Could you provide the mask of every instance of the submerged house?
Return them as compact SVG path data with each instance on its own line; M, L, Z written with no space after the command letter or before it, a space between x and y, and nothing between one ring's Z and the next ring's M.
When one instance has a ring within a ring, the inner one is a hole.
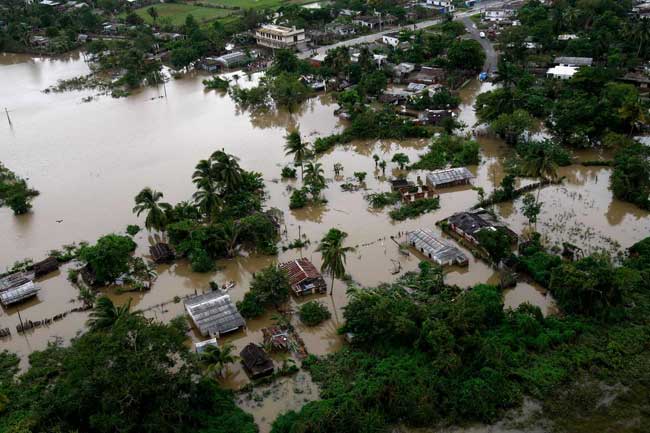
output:
M485 209L478 208L473 210L461 212L455 214L446 219L450 229L455 233L463 238L476 245L479 245L476 233L483 229L496 230L500 230L508 236L514 244L518 239L518 235Z
M204 336L218 337L225 334L239 330L245 326L245 321L233 303L228 295L218 291L214 291L205 294L194 296L184 301L186 311L201 334Z
M280 268L287 273L291 287L294 292L297 296L301 296L314 293L325 293L327 289L326 283L322 275L312 263L306 258L301 258L286 263L280 264Z
M27 299L32 297L36 295L41 288L32 281L27 279L27 282L19 285L13 286L0 292L0 303L5 307L9 306Z
M169 262L175 259L175 255L171 247L166 243L160 242L156 244L149 247L150 253L154 262L159 263Z
M240 353L240 358L246 372L250 375L252 379L257 379L272 374L274 370L274 365L272 361L263 349L254 343L249 343Z
M429 229L421 229L407 233L407 238L409 245L419 251L440 266L451 265L459 265L464 266L468 264L468 259L466 255L456 247L446 244L435 237L433 230Z
M429 187L433 189L449 187L460 185L469 185L474 176L466 167L456 167L458 168L453 168L437 170L431 172L426 175L426 182Z
M54 257L49 257L42 261L38 262L33 265L34 276L37 278L55 271L59 269L59 264L58 260Z
M30 281L26 273L22 272L16 272L18 273L11 274L0 279L0 292L22 285Z

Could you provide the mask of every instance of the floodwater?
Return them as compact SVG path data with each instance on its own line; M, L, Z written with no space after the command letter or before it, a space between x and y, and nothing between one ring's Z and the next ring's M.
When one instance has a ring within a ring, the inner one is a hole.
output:
M355 142L335 148L320 158L328 179L325 205L294 211L288 211L289 188L300 182L280 180L280 169L291 162L282 149L287 129L298 127L309 142L344 127L333 113L337 106L327 94L310 99L294 114L284 112L259 114L240 111L225 93L204 91L199 73L166 83L167 98L161 98L164 89L147 88L123 100L102 96L86 104L81 99L94 94L90 91L45 94L41 91L60 80L89 72L79 52L55 59L0 54L0 108L8 107L13 126L0 117L0 160L40 191L31 214L15 217L7 207L0 210L0 266L6 267L23 258L43 259L49 250L81 240L92 242L109 232L123 232L128 224L143 223L132 214L133 198L145 185L165 193L165 200L173 203L190 198L193 191L191 176L195 164L219 148L238 157L243 168L261 172L267 184L268 206L284 209L287 233L284 244L297 238L299 231L311 241L310 247L280 253L278 257L245 256L218 262L219 271L208 274L192 273L186 260L156 268L159 275L151 291L144 293L119 293L112 288L106 291L117 303L132 299L132 307L164 321L184 313L182 305L171 300L208 289L211 280L221 283L232 280L238 284L229 292L234 301L242 299L253 273L274 262L305 256L320 266L320 257L314 247L327 230L336 226L349 234L347 244L357 248L347 259L347 270L357 284L368 287L397 278L391 271L400 265L403 272L417 269L418 257L401 255L391 237L411 229L434 226L434 222L474 205L478 195L470 188L452 188L441 193L441 209L416 219L394 224L385 211L369 210L363 194L389 190L387 178L399 172L390 160L395 152L405 152L413 162L426 149L426 140ZM625 248L649 233L650 214L614 199L608 189L609 168L573 166L561 169L566 180L562 185L545 188L540 195L544 205L538 227L552 244L568 240L588 250ZM66 281L67 266L38 282L43 287L38 297L15 308L0 311L0 328L11 328L14 336L0 340L1 347L19 353L25 364L27 355L59 337L64 343L83 330L88 313L73 313L50 326L19 335L14 332L20 319L39 320L77 307L77 290ZM300 389L287 379L251 396L240 396L242 407L254 414L264 433L278 412L298 408L307 400L317 398L317 389L307 378ZM313 329L294 322L309 352L320 355L333 352L343 344L337 332L347 300L344 283L336 281L333 294L316 296L334 313L331 320ZM503 177L503 163L509 151L502 142L481 136L482 164L469 168L476 176L475 184L490 193ZM471 257L469 267L446 269L446 282L466 287L482 282L496 282L499 276L484 263ZM553 301L543 288L523 282L503 294L507 308L527 301L540 307L546 315L555 311ZM262 342L261 329L274 321L270 315L248 322L246 330L223 338L240 349L250 342ZM471 128L475 120L472 104L476 94L489 89L490 84L473 82L464 89L460 118ZM519 233L527 226L517 203L495 206L495 210ZM235 390L249 381L237 363L227 369L222 383ZM368 171L364 190L343 193L339 184L351 179L355 171ZM138 244L137 254L146 255L153 236L142 230L135 238ZM374 153L389 162L385 177L374 165ZM334 180L333 165L338 162L344 165L344 177ZM238 83L252 86L258 77L241 74Z

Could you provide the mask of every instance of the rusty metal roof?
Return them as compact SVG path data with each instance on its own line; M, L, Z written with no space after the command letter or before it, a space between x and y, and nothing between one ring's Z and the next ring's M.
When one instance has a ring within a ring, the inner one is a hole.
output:
M293 285L298 284L307 279L322 278L321 274L313 264L306 258L300 258L287 263L280 264L280 269L284 270L288 275L290 284Z

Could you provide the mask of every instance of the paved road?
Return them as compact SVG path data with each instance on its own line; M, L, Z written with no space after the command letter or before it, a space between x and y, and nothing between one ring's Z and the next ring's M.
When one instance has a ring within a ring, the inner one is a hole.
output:
M494 48L492 43L486 38L479 38L480 30L477 29L475 23L468 17L463 17L461 20L465 26L471 37L479 42L483 48L486 55L483 71L492 73L496 72L498 60L498 55Z
M374 42L381 39L383 35L399 31L399 28L390 27L389 29L374 33L343 41L330 45L320 47L315 50L310 50L305 52L299 53L297 57L305 59L315 55L314 51L318 54L326 54L329 50L343 46L352 46L360 44ZM480 3L480 7L476 7L466 11L454 14L454 20L467 20L470 22L469 31L475 30L470 26L473 24L469 18L470 16L480 12L480 10L488 6L499 6L508 3L508 1L495 0L495 1L486 0ZM436 19L419 22L413 26L406 26L406 28L413 29L421 29L435 25L441 22L440 18ZM477 37L482 45L487 42L491 51L496 55L489 41L484 41L479 38L477 32ZM496 67L496 61L494 61L494 66L490 67Z

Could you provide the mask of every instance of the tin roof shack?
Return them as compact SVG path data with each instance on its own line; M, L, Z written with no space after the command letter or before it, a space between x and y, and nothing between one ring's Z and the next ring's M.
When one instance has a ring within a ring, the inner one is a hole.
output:
M297 296L301 296L314 293L325 293L327 288L326 283L320 272L316 268L307 258L302 258L281 264L279 268L286 272L292 289Z
M634 85L643 91L647 91L650 87L650 77L643 72L639 71L632 71L627 73L623 76L619 78L619 82L620 81Z
M22 272L18 272L13 274L0 278L0 292L3 292L7 290L15 287L20 286L32 280L28 277L27 273Z
M273 374L274 369L274 365L272 361L262 348L253 343L249 343L240 353L240 358L246 372L250 375L252 379L256 379Z
M436 126L440 124L446 119L453 117L453 112L450 110L441 109L439 110L427 109L420 113L415 121L416 124L425 126L427 125Z
M593 58L587 57L567 57L561 56L555 58L553 63L556 65L572 66L573 67L591 66L593 62Z
M0 294L0 303L5 307L22 301L32 297L36 295L41 288L33 283L34 282L28 280L26 283L3 290Z
M474 176L466 167L459 167L457 168L452 168L432 171L426 175L426 182L429 187L433 189L450 187L460 185L469 185Z
M163 263L172 261L176 257L172 249L167 243L160 242L156 244L149 247L150 254L155 263Z
M245 327L245 321L231 301L229 296L217 291L213 291L205 294L194 296L184 301L186 311L199 331L204 336L218 336L239 330L241 328Z
M518 235L504 224L496 219L497 218L483 208L477 208L477 209L456 213L445 220L453 232L475 245L479 245L476 233L483 229L501 230L510 238L513 243L518 242Z
M435 237L433 230L429 229L421 229L407 233L407 238L409 245L419 251L440 266L451 265L458 265L465 266L469 263L466 255L456 247L448 245Z
M414 186L408 188L404 188L399 191L401 195L401 199L403 203L411 203L419 200L433 198L436 196L434 190L425 185Z
M46 275L59 269L59 263L55 257L51 257L51 256L46 259L37 263L33 264L33 269L35 278L37 278Z
M394 192L398 191L401 192L404 190L408 191L413 189L416 185L411 181L406 180L408 179L402 178L398 178L396 179L392 179L390 180L391 186L391 190Z
M446 74L443 68L429 67L424 66L414 74L411 75L407 81L410 83L418 83L428 85L437 83L441 82L446 78Z
M236 51L217 57L215 60L217 64L224 68L232 68L244 65L248 63L255 57L255 53L251 52L251 56L243 51Z

